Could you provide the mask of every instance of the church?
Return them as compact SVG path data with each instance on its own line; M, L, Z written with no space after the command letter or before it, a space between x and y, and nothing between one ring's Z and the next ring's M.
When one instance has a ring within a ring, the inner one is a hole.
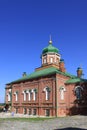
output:
M78 67L76 71L77 71L77 75L76 76L71 74L67 72L65 67L64 60L62 59L58 49L57 48L53 46L52 40L50 38L50 40L47 47L46 47L42 50L41 59L41 66L35 69L35 71L29 75L24 72L21 78L6 84L5 93L5 101L9 108L8 109L10 108L10 111L13 112L23 114L27 114L31 116L49 116L54 117L72 115L82 114L86 115L87 113L87 79L82 78L83 71L81 67Z

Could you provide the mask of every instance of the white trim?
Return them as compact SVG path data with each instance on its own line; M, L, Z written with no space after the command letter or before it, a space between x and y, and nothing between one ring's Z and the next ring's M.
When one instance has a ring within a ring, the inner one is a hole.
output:
M26 91L27 95L29 92L27 89Z
M60 99L63 100L64 100L64 93L66 90L66 88L64 87L60 87Z
M77 86L74 88L74 92L77 88L81 88L83 91L83 87L79 86Z
M7 90L10 92L11 92L11 89Z
M11 97L10 93L7 94L8 98L8 101L11 101Z
M33 95L33 99L35 102L36 98L36 94L34 90Z
M16 101L18 101L18 93L16 91L15 97L16 95L15 100Z

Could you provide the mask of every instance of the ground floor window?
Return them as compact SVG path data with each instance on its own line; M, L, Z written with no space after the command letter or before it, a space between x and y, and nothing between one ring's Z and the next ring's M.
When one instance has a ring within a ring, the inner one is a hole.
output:
M31 115L31 113L32 115L31 110L29 107L28 114Z
M33 115L36 115L37 111L36 109L33 109Z
M50 110L48 109L45 110L45 115L48 116L50 116Z
M17 115L18 111L18 108L15 108L15 112Z
M24 108L24 114L27 114L27 110L28 109Z

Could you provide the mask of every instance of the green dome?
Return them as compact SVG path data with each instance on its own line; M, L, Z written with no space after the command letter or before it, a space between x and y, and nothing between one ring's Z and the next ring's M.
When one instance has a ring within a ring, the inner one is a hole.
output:
M56 47L52 46L52 43L50 41L49 44L46 48L43 49L42 54L49 53L49 52L58 53L59 51Z

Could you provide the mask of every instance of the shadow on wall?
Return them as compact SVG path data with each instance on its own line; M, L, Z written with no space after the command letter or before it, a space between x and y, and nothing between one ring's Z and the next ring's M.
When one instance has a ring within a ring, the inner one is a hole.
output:
M84 128L80 129L82 128L77 128L70 127L66 128L56 129L53 130L87 130L87 129L82 129Z
M74 94L76 96L76 100L73 103L72 105L74 105L69 109L69 113L68 113L69 115L87 115L87 83L83 85L83 88L79 87L78 84L77 84L78 87L77 86L75 90L76 92L74 92ZM78 89L77 88L78 88ZM76 89L77 89L77 90Z
M87 117L87 98L83 98L79 100L75 100L74 102L74 106L69 109L69 115L86 115Z
M87 106L83 107L85 106L80 106L76 107L74 105L71 109L70 107L69 114L66 115L72 115L70 116L75 115L82 115L87 116Z

